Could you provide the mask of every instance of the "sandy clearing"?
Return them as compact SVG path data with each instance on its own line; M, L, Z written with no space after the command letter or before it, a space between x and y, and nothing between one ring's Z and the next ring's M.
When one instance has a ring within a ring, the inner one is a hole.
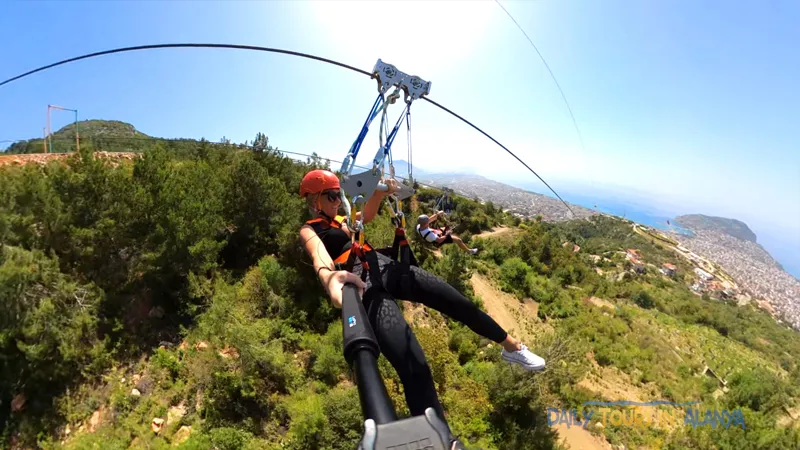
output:
M558 432L560 442L572 450L611 450L612 446L604 439L594 435L589 431L578 425L567 426L566 424L554 424L551 428Z

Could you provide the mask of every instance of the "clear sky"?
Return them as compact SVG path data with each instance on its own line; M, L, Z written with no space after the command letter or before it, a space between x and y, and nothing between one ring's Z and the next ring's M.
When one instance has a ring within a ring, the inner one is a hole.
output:
M239 43L283 48L317 54L370 70L378 57L433 82L431 96L484 128L538 170L557 190L593 192L629 198L673 214L702 213L738 218L748 223L780 261L800 253L800 86L800 3L793 1L694 1L543 0L504 3L544 54L570 101L586 145L582 149L564 103L549 74L519 30L494 2L177 2L3 2L0 7L0 79L57 60L110 47L172 42ZM352 72L310 61L253 52L190 49L156 51L115 55L63 66L0 88L0 141L41 136L47 103L79 109L81 118L116 119L132 123L143 132L154 136L246 140L263 131L278 148L340 158L346 153L375 96L375 83ZM544 189L500 149L468 127L424 102L412 108L414 162L430 170L469 170L498 180ZM359 162L367 161L374 155L376 138L369 137ZM395 141L396 159L405 154L406 142L403 134ZM54 115L54 130L70 122L69 113Z

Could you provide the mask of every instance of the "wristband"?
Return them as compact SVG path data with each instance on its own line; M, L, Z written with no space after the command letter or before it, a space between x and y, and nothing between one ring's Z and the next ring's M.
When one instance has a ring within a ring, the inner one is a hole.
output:
M320 281L326 293L329 293L328 289L328 283L330 280L329 278L326 283L321 280ZM317 271L317 275L319 279L320 273L321 269L326 269L331 272L334 272L330 268L326 266L321 266Z

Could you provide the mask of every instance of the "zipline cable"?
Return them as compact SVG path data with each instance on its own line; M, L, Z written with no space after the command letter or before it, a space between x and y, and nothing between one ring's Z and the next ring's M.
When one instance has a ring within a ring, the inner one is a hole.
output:
M506 8L501 4L499 0L495 0L499 7L504 11L526 38L533 48L549 73L562 97L571 118L579 140L582 149L586 154L586 150L582 134L576 120L571 107L564 92L550 67L537 47L522 27Z

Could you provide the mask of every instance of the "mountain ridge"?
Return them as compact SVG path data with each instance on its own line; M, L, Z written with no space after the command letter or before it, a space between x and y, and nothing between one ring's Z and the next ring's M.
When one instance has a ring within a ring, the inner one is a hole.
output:
M743 240L757 243L757 235L750 229L746 223L736 219L700 214L689 214L676 217L674 221L690 229L697 230L713 230L722 232L730 236Z
M89 120L79 121L77 125L79 133L83 133L88 136L119 137L131 137L152 138L150 136L137 130L134 125L126 122L114 120L90 119ZM53 133L53 137L63 137L65 136L72 137L74 132L75 123L70 123Z

